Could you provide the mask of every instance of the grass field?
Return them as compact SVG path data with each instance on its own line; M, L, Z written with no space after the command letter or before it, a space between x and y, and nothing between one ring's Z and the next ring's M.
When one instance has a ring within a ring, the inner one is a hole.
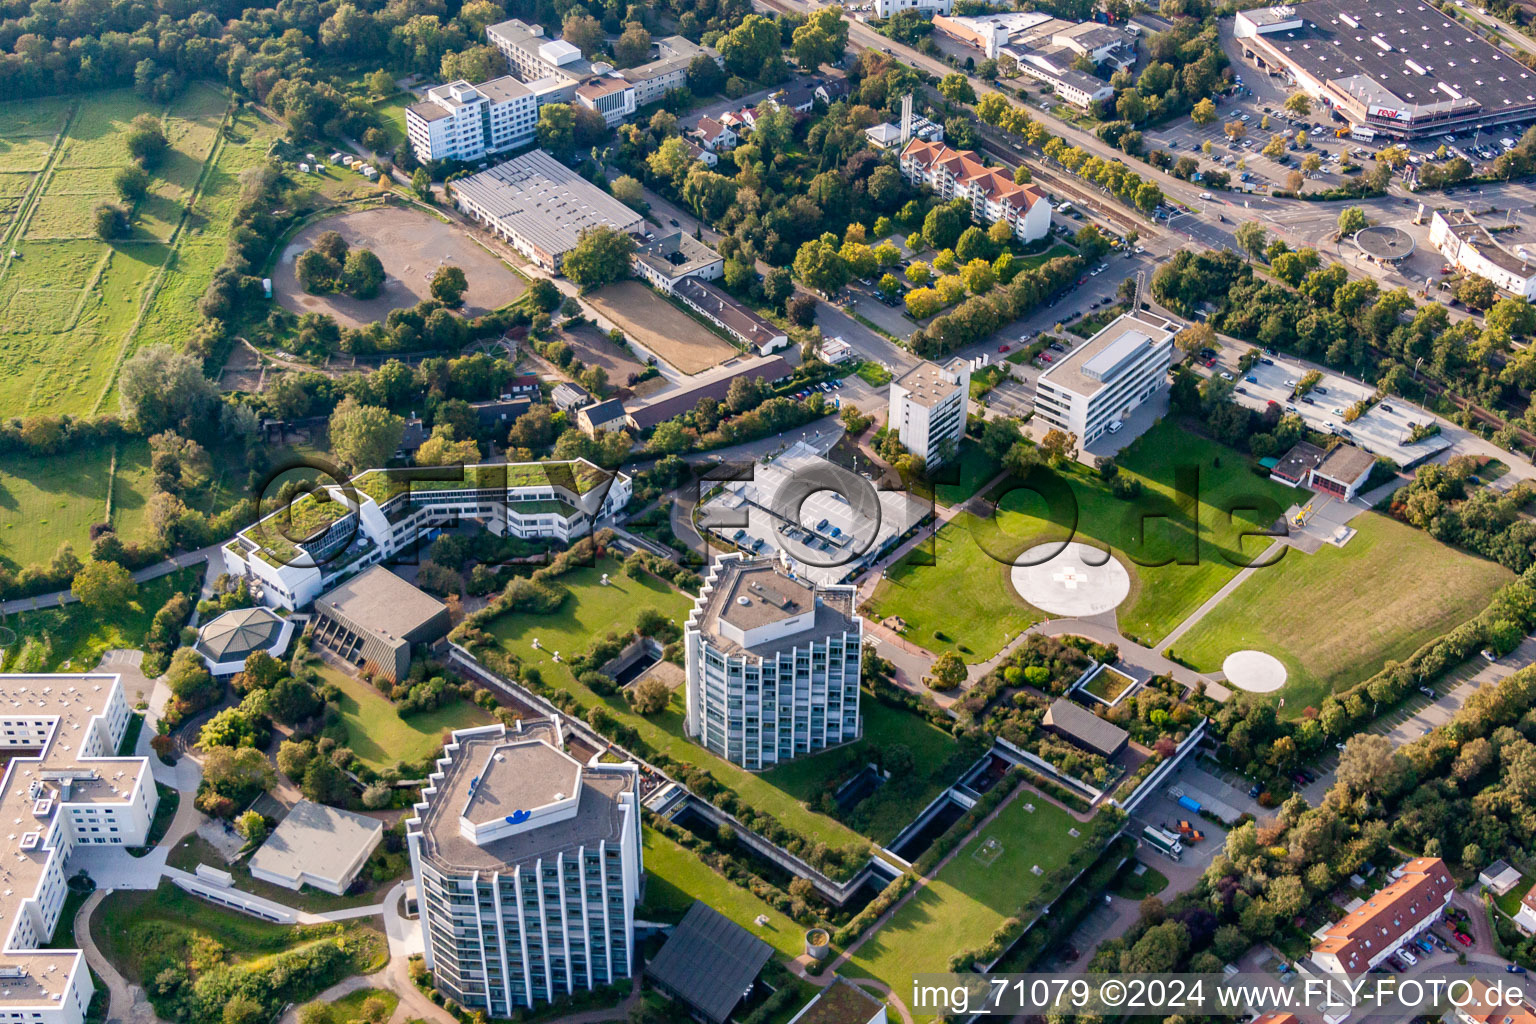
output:
M1241 532L1266 528L1293 502L1292 491L1249 472L1247 458L1163 421L1120 455L1121 475L1141 479L1144 492L1134 500L1117 499L1096 473L1075 463L1041 480L1040 492L1049 491L1053 479L1065 484L1072 500L1047 501L1032 490L1004 488L995 517L984 519L963 511L939 532L933 566L925 550L916 551L889 569L873 600L877 617L898 615L909 624L908 639L934 651L955 650L974 662L994 655L1010 635L1045 617L1016 594L1009 577L1013 560L1037 544L1073 538L1109 546L1132 573L1132 591L1118 611L1119 627L1129 636L1155 643L1237 573L1242 552L1253 558L1267 546L1267 538L1240 539ZM1182 473L1198 481L1192 494L1175 494L1175 474ZM951 600L933 602L933 593L948 594ZM1187 510L1199 495L1195 519ZM1253 507L1269 501L1264 513Z
M1312 556L1288 549L1278 564L1255 572L1177 642L1176 654L1203 672L1219 670L1225 657L1237 650L1258 649L1275 655L1287 666L1288 682L1279 693L1296 712L1319 704L1323 697L1376 673L1388 659L1401 659L1424 643L1478 614L1496 589L1513 578L1508 569L1444 545L1425 532L1370 511L1351 521L1358 532L1342 549L1326 544Z
M0 282L0 406L14 413L54 412L91 413L101 408L120 364L140 332L142 313L164 281L177 275L160 271L178 256L183 233L176 231L211 159L220 148L219 129L229 102L225 91L201 81L190 86L164 110L127 90L103 91L70 101L43 101L35 112L0 107L0 138L17 126L16 143L0 151L0 209L10 221ZM127 125L138 114L161 116L170 147L152 173L150 192L134 207L134 231L129 239L109 244L94 238L92 215L97 204L117 201L112 176L129 161L125 140ZM180 343L188 324L176 335L158 331L153 337ZM193 287L200 295L207 278Z
M772 946L783 955L793 957L804 951L804 929L775 909L719 874L669 837L645 826L643 836L643 857L647 876L645 898L635 915L639 919L672 922L679 921L695 900L700 900ZM766 915L769 924L760 927L755 922L759 915Z
M958 477L955 483L941 483L935 488L936 500L947 506L963 502L972 496L1000 470L1000 464L989 457L974 439L967 437L960 443L958 454ZM953 470L950 466L943 468Z
M476 704L462 701L405 719L398 715L394 704L369 685L327 665L317 667L324 679L338 686L342 692L339 708L348 733L348 744L362 761L376 769L384 769L400 761L414 762L432 754L440 747L445 730L474 727L492 722L491 716Z
M587 301L598 311L618 325L632 339L684 374L697 374L740 353L738 349L637 280L626 280L611 284L586 296Z
M145 515L150 489L148 444L141 439L119 445L116 475L111 472L113 447L105 444L71 452L67 458L10 456L0 464L0 564L17 567L50 561L63 543L70 543L79 557L85 557L90 549L89 527L106 517L109 480L113 494L113 524L124 539L135 540L145 537Z
M58 608L20 612L9 617L4 625L18 633L16 646L0 653L0 669L14 671L17 652L30 636L45 639L52 645L46 665L31 667L34 672L84 671L96 666L107 649L142 647L153 616L174 592L188 592L194 597L201 582L201 565L178 570L166 576L140 584L138 598L124 606L100 613L92 612L77 602ZM131 704L136 695L129 695Z
M1082 843L1068 833L1077 824L1071 816L1026 789L1020 789L993 822L973 835L943 869L864 942L850 962L859 971L887 983L897 992L910 991L912 975L922 972L945 972L952 953L984 945L1004 920L1018 913L1024 902L1055 896L1044 891L1046 878L1058 868L1070 862ZM1031 871L1038 864L1040 876Z
M586 651L596 637L631 628L643 608L654 607L680 623L692 604L688 598L652 576L635 581L622 574L615 559L605 558L594 567L577 569L558 579L572 594L554 615L508 615L491 621L486 628L506 650L539 669L545 682L572 692L587 706L603 703L616 718L634 727L649 746L675 759L699 765L752 806L766 812L810 838L841 848L862 842L857 833L837 821L803 807L799 798L762 775L747 772L711 753L685 736L685 694L675 690L668 710L647 717L636 714L622 696L602 697L577 681L566 663L556 663L551 655L558 650L566 656ZM610 575L610 586L602 587L599 580L604 572ZM541 642L538 650L531 646L535 637Z

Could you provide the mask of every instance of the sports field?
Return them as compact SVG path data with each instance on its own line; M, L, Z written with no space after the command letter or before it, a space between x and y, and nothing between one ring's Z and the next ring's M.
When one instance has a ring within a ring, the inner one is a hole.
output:
M207 166L223 144L218 132L229 105L224 91L206 83L193 83L165 109L150 103L129 90L112 90L70 99L0 103L0 139L15 140L0 151L0 205L8 222L0 255L0 408L16 414L49 412L92 413L102 409L117 371L140 330L144 310L175 271L167 268L177 256L184 235L183 214L196 198ZM145 113L161 118L170 147L152 173L149 193L132 209L132 236L109 244L94 237L92 217L97 204L119 201L111 180L129 160L125 139L130 120ZM176 335L156 334L158 338L178 342Z
M876 617L898 615L908 623L907 639L934 651L955 650L969 661L984 661L1002 647L1006 637L1045 617L1016 594L1010 579L1013 560L1033 546L1072 538L1109 547L1131 571L1132 592L1116 613L1121 631L1145 643L1156 643L1239 571L1242 554L1255 558L1267 545L1267 538L1241 539L1241 533L1267 528L1294 501L1293 492L1251 472L1247 457L1164 421L1145 434L1120 456L1121 475L1141 480L1143 491L1134 499L1118 499L1096 472L1075 463L1053 472L1042 467L1028 489L1016 483L1003 485L996 514L986 519L962 512L938 533L934 565L926 565L927 551L915 552L889 569L874 598ZM934 593L947 594L951 599L935 603Z
M927 885L913 894L885 924L872 933L849 962L854 969L889 984L896 993L910 992L914 973L947 971L949 957L956 952L985 945L1004 920L1017 914L1027 901L1043 902L1057 894L1044 892L1047 878L1057 869L1071 862L1083 842L1069 833L1071 829L1087 830L1066 812L1026 789L1019 789L992 824L978 831Z
M615 323L632 339L684 374L697 374L739 354L739 349L637 280L625 280L608 285L585 296L586 300L605 317Z
M1273 654L1287 666L1288 683L1278 694L1294 712L1319 704L1324 696L1377 673L1388 659L1399 659L1480 612L1496 589L1513 578L1508 569L1441 544L1428 534L1380 514L1367 511L1351 522L1358 532L1342 549L1326 544L1312 556L1288 549L1278 564L1255 572L1177 642L1175 654L1201 671L1219 671L1226 656L1237 650L1256 649Z

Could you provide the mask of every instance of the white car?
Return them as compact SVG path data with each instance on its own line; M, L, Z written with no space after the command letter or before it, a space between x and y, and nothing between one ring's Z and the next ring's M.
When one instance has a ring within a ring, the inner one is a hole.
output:
M1415 966L1418 959L1403 946L1396 951L1399 958L1409 966Z
M1223 370L1220 374L1221 379L1231 381L1234 379L1233 375L1229 372Z
M1291 388L1295 388L1297 385L1297 381L1293 379L1288 379L1284 382L1286 387Z

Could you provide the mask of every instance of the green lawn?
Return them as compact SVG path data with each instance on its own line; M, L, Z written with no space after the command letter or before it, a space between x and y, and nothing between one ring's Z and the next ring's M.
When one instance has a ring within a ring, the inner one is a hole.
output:
M644 901L636 912L637 919L660 921L679 921L695 900L700 900L768 943L786 957L795 957L804 951L804 929L748 891L725 878L667 836L646 827L643 836L643 860L647 876ZM754 924L759 915L766 915L769 923L764 927Z
M935 489L937 500L947 506L967 500L999 472L1001 465L986 454L975 440L967 437L960 443L958 455L958 479L953 483L941 483ZM944 468L954 472L949 466Z
M642 609L652 606L681 624L692 606L691 599L650 574L636 582L622 573L617 559L603 558L595 567L575 569L558 580L571 594L554 615L510 614L491 621L485 628L505 649L539 669L546 683L569 690L588 706L603 703L615 717L634 727L642 739L654 749L674 759L701 766L750 805L773 816L805 836L842 849L862 841L854 831L832 819L803 807L800 800L764 776L748 772L710 753L685 735L685 696L680 687L667 710L646 718L634 713L623 696L601 697L575 679L566 663L556 663L551 655L557 650L567 656L585 652L599 635L631 629ZM610 585L604 588L600 582L603 573L610 574ZM541 642L538 650L531 646L535 637Z
M1235 451L1196 436L1165 419L1120 455L1121 475L1140 479L1144 492L1134 500L1117 499L1094 471L1075 463L1053 473L1042 468L1039 490L1071 495L1049 507L1038 492L1004 484L996 516L986 519L962 512L939 532L933 566L924 550L917 550L889 569L874 598L876 617L899 616L907 622L909 640L935 651L955 650L971 662L987 659L1012 635L1045 617L1016 594L1010 579L1013 559L1038 544L1073 538L1109 546L1132 574L1132 591L1117 613L1121 632L1149 643L1161 638L1236 574L1243 552L1252 559L1267 546L1267 538L1240 539L1241 532L1267 528L1293 501L1293 492L1249 471L1249 460ZM1187 509L1194 496L1175 495L1176 471L1197 479L1198 511L1193 521ZM1269 502L1261 513L1253 506Z
M1148 896L1156 895L1164 890L1168 884L1168 879L1153 867L1143 865L1145 869L1142 874L1136 875L1134 871L1137 861L1126 865L1116 880L1112 890L1115 894L1124 898L1138 901Z
M909 990L914 973L945 971L951 954L984 945L1004 920L1017 914L1026 901L1042 901L1056 895L1044 891L1045 879L1058 868L1070 862L1082 844L1068 832L1079 824L1067 813L1027 789L1020 789L992 824L978 831L928 885L917 891L886 924L871 934L850 962L859 971L889 984L897 993ZM1031 872L1037 864L1042 874Z
M1076 254L1076 249L1063 243L1058 243L1043 253L1018 258L1018 263L1025 269L1038 267L1053 259Z
M1386 660L1403 658L1421 645L1480 613L1496 589L1513 578L1509 571L1496 564L1442 544L1425 532L1370 511L1351 521L1358 532L1343 548L1325 545L1312 556L1289 549L1277 565L1257 571L1179 640L1174 653L1203 672L1219 670L1225 657L1237 650L1256 649L1272 653L1286 664L1289 679L1280 695L1295 713L1380 670Z
M760 778L800 801L814 801L821 791L830 763L845 763L856 758L864 764L897 743L906 746L913 752L916 769L910 777L891 779L850 810L850 825L883 845L894 839L930 801L957 779L960 766L946 764L960 747L952 735L911 713L883 705L864 692L861 697L864 737L854 744L815 756L803 757L764 773Z
M373 687L328 665L316 665L320 675L343 691L338 703L348 736L348 744L359 758L373 768L381 770L401 761L414 762L431 755L440 748L445 731L490 724L494 719L480 707L467 701L458 701L443 707L404 718L398 715L394 704Z
M856 375L874 387L881 387L890 383L893 378L892 374L882 366L872 361L862 361L855 371Z
M362 1009L365 1002L375 998L381 1001L384 1007L383 1021L387 1021L391 1019L399 1002L399 995L387 989L364 988L348 994L330 1003L335 1021L346 1022L363 1019Z
M53 672L89 670L97 665L105 651L116 648L136 648L142 646L154 615L171 595L179 591L195 594L201 583L202 566L179 569L168 575L140 585L138 598L125 606L98 613L76 603L57 608L23 612L10 616L5 625L19 634L17 644L0 654L0 670L18 671L17 656L28 638L36 637L49 641L49 653L45 663L28 666L29 671ZM137 699L135 694L127 694L130 703Z
M87 556L90 543L89 526L105 519L112 446L97 445L74 452L68 458L8 456L0 464L0 561L14 568L51 560L63 542L71 542L78 556Z

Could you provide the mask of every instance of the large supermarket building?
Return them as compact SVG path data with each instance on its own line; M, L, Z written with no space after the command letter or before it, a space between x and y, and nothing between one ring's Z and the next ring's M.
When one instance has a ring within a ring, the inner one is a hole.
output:
M1507 125L1536 118L1536 73L1428 4L1411 0L1316 0L1303 4L1250 9L1237 13L1235 34L1247 57L1264 70L1284 72L1300 88L1354 128L1364 128L1394 140L1415 140L1451 132Z

